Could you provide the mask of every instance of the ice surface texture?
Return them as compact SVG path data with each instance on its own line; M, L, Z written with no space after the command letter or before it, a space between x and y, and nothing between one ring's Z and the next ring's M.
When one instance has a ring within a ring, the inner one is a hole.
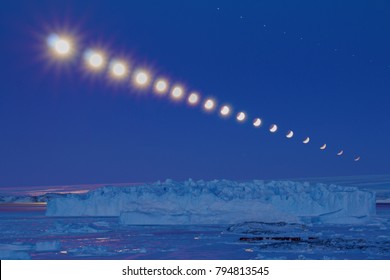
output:
M60 242L56 241L41 241L36 243L36 248L35 246L36 251L44 252L45 251L58 251L60 248L61 247Z
M289 222L358 223L364 221L375 213L375 192L365 191L352 187L345 187L334 185L315 184L285 181L273 181L269 182L257 181L240 182L224 180L175 182L167 179L166 182L125 187L115 187L107 186L90 192L86 194L69 194L62 197L54 197L48 200L47 216L120 216L121 224L232 224L251 221L270 222Z

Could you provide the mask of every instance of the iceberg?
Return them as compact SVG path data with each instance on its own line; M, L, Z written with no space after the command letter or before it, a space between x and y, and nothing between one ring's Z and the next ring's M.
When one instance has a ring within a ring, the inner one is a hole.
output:
M346 187L335 185L328 185L317 183L282 181L272 181L268 182L257 180L242 182L224 180L202 181L194 181L190 179L183 182L177 182L170 180L148 184L125 186L119 187L107 186L82 194L69 194L57 197L51 197L47 202L47 216L117 216L124 225L200 224L234 224L246 222L308 222L331 223L359 223L365 221L375 214L375 193L371 191L361 190L354 187Z

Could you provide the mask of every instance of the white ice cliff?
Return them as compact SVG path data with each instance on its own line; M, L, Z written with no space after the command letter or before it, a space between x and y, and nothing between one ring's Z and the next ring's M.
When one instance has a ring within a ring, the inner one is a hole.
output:
M375 214L375 192L360 190L353 187L345 187L333 185L315 184L286 181L273 181L269 182L257 181L240 182L224 180L175 182L167 179L165 182L135 186L121 187L104 187L85 194L70 194L60 197L53 197L48 200L47 216L119 216L122 224L232 224L249 221L276 222L284 221L292 222L356 223L364 221Z

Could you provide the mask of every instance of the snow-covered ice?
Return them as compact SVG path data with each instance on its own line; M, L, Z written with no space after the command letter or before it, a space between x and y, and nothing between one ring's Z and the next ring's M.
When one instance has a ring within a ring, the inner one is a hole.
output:
M170 179L164 182L124 187L105 187L91 191L85 194L70 194L58 197L53 197L48 200L47 216L120 216L121 224L233 224L252 221L261 222L308 222L331 223L359 223L366 220L371 216L375 215L375 192L360 190L354 187L285 181L276 181L266 182L257 180L245 182L223 180L174 182Z
M390 259L390 204L386 203L390 195L390 175L379 178L359 178L308 180L300 180L301 183L282 181L273 182L255 181L246 182L220 181L190 181L178 183L173 181L137 186L133 184L100 188L83 195L46 194L28 200L18 195L7 199L8 194L0 195L0 230L0 259L7 259L368 259ZM49 200L48 216L45 217L46 199ZM216 223L210 225L189 223L205 223L211 221ZM374 209L375 195L377 199L376 214ZM323 185L316 182L328 182Z

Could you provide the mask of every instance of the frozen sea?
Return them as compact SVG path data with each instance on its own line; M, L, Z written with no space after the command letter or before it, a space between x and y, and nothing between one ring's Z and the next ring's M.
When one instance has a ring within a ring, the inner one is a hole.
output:
M375 259L390 259L390 205L388 201L390 190L390 176L384 177L349 178L344 180L345 185L352 185L377 191L376 215L364 224L332 224L252 222L220 225L180 225L142 226L121 224L118 217L45 217L46 203L0 203L0 259ZM343 180L338 178L337 183L343 185Z

